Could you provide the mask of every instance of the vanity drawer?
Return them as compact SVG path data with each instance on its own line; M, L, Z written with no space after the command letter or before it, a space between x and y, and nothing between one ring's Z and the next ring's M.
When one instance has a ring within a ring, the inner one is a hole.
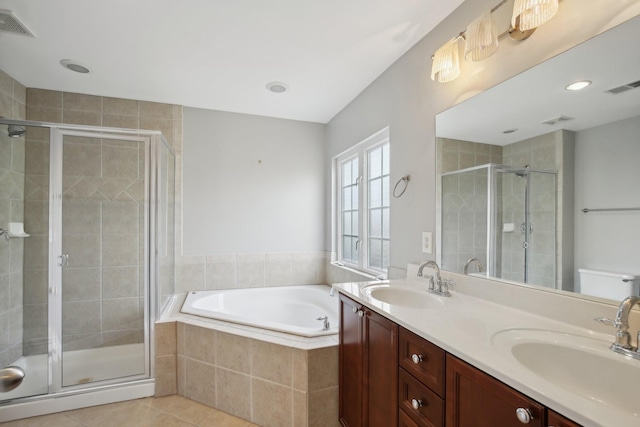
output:
M444 396L445 374L445 351L433 344L413 333L401 327L399 330L399 365L443 398Z
M414 421L402 410L400 410L399 413L399 421L398 426L401 427L422 427Z
M399 393L398 398L400 409L420 427L444 427L445 404L443 399L403 369L399 367ZM414 399L419 405L418 409L414 409Z

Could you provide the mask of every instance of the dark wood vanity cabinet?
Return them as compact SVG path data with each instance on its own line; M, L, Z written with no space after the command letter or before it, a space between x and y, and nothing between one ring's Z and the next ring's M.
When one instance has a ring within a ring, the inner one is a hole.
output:
M340 343L339 347L340 369L340 382L339 415L341 424L346 427L388 427L396 425L398 418L398 409L395 391L398 387L397 367L398 363L398 326L393 322L340 294Z
M547 410L547 427L581 427L580 425L574 422L551 410Z
M580 427L579 425L559 415L487 374L446 352L437 346L345 296L340 293L340 335L339 339L340 377L339 417L342 425L348 427L517 427L525 424L516 416L518 407L532 418L526 425L536 427Z
M534 427L544 427L545 407L481 371L453 356L448 354L446 362L447 385L446 398L446 419L447 427L519 427L526 423L519 420L516 415L518 408L529 412L531 419L526 425Z

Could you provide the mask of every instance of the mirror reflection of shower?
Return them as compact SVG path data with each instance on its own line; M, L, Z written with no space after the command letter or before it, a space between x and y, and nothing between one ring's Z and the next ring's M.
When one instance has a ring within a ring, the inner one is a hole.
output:
M482 275L527 283L531 281L544 284L549 287L555 287L555 233L542 232L534 234L534 224L538 223L547 226L556 222L556 172L531 169L528 165L523 167L490 163L442 174L442 231L443 247L442 260L443 268L453 271L461 271L466 261L475 258L487 269Z

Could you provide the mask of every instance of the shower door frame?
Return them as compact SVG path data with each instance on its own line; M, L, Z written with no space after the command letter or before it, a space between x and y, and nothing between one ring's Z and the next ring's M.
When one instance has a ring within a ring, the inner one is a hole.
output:
M511 173L524 172L527 176L525 192L525 225L526 229L525 240L528 246L529 240L531 215L530 210L530 202L531 184L529 174L534 173L548 174L555 176L557 187L557 171L534 169L526 167L520 168L508 165L496 163L485 164L447 172L440 174L438 185L441 189L443 185L442 178L450 175L454 175L486 169L487 173L487 204L486 208L487 214L487 235L486 250L487 256L485 269L488 278L500 280L507 280L496 276L498 268L497 244L498 226L498 211L496 195L498 191L497 184L497 173ZM441 192L438 202L437 217L439 233L442 233L443 216L442 211L444 194ZM530 250L526 247L524 255L524 284L528 279ZM440 248L437 254L438 261L442 265L442 235L438 236ZM556 195L556 217L557 215L557 193ZM556 220L556 234L557 232L557 218Z
M152 310L155 319L155 304L150 303L156 299L155 290L150 285L155 278L154 274L153 256L149 253L155 242L155 233L151 232L155 223L151 221L156 212L154 207L155 197L150 197L156 181L151 173L156 164L152 164L153 158L154 137L146 132L76 126L51 126L50 142L49 251L49 296L48 301L49 359L49 395L97 388L130 381L151 379L153 375L151 333L152 324L151 319ZM134 141L144 143L145 162L144 175L144 198L145 202L144 215L144 294L144 373L98 381L86 384L63 386L62 285L63 266L59 262L63 253L62 217L63 199L63 149L65 136L74 136L101 139Z

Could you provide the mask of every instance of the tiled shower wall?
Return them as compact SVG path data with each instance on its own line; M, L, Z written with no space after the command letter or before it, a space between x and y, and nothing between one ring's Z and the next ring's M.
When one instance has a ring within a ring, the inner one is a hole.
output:
M441 221L442 225L439 238L442 243L442 269L461 272L467 260L474 257L479 259L483 266L486 266L486 246L487 232L486 228L487 212L487 170L472 172L444 177L440 174L486 164L502 162L502 146L481 144L444 138L437 138L437 208L442 216ZM448 188L446 201L442 196L443 182Z
M64 175L63 248L72 254L63 277L63 338L65 350L70 350L142 341L143 306L142 245L143 222L141 201L144 195L142 177L143 156L135 144L68 137L65 141ZM27 89L27 119L60 123L161 130L170 145L179 143L182 133L182 107L172 105L34 89ZM30 262L24 269L30 283L25 283L25 318L30 326L25 329L25 350L30 354L46 352L46 326L47 252L45 247L48 222L48 156L43 156L49 137L38 140L40 132L32 132L29 141L35 152L27 158L34 165L27 168L27 183L34 200L29 200L25 214L29 220L26 226L37 232L28 251Z
M7 241L3 235L0 239L0 367L10 365L22 356L23 330L23 275L22 271L24 259L23 252L24 240L17 238ZM9 138L5 127L0 128L0 228L6 229L9 222L23 222L24 206L24 173L25 145L24 138ZM12 119L24 120L26 116L26 87L0 70L0 116Z
M572 174L574 137L572 132L560 130L502 147L441 138L437 139L437 203L441 204L441 173L462 169L491 162L519 167L528 166L533 169L557 171L556 184L552 176L537 174L532 178L531 208L535 218L534 232L532 236L531 257L536 260L530 270L530 282L560 289L567 288L572 281L570 276L573 266L572 232L573 226L565 217L564 210L573 205L573 181L564 176L566 171ZM522 234L517 230L513 233L498 232L498 250L501 261L501 277L514 280L522 280L522 250L517 250L522 244ZM449 217L450 227L442 231L442 242L447 253L443 253L444 268L462 271L464 261L470 253L463 253L456 248L470 247L459 242L459 236L471 236L469 218L456 226ZM514 203L520 207L524 204L514 196L510 183L503 179L502 205L506 205L498 222L513 222L516 215L523 217L523 213L517 212ZM444 215L442 219L443 227L447 221ZM448 250L449 245L455 250Z

